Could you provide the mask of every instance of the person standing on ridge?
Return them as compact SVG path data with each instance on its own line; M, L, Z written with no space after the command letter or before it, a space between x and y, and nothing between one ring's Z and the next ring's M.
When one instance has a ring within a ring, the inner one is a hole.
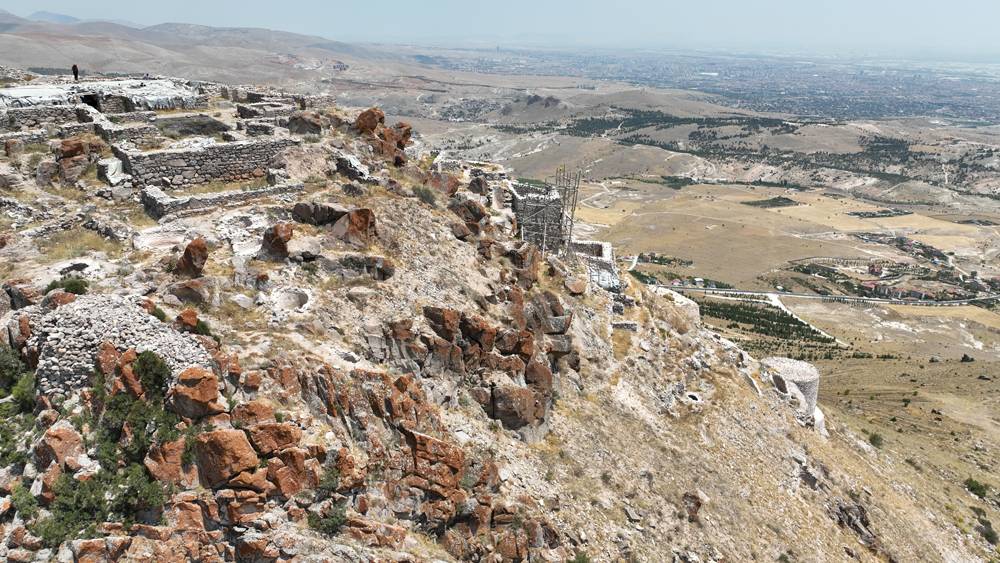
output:
M79 79L79 69L77 65L73 64L71 69L74 77L74 81L78 81Z

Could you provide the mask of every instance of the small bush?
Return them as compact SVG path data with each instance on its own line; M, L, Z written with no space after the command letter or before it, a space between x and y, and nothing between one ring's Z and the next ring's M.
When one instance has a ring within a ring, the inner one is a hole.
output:
M964 481L964 485L971 493L980 498L985 498L988 493L989 487L985 484L978 481L971 477L969 477Z
M147 398L152 401L160 399L165 395L170 377L171 371L169 367L159 356L152 352L147 351L139 354L135 363L134 369L135 373L139 378Z
M591 561L590 557L585 553L579 551L571 561L571 563L590 563Z
M196 325L193 330L194 333L200 335L214 338L214 336L209 325L203 320L199 319Z
M37 501L27 488L26 489L20 482L11 489L11 503L15 510L20 516L22 520L27 521L31 520L38 514L39 506Z
M339 486L340 472L335 468L326 468L316 489L322 498L328 498L336 492Z
M437 206L436 195L433 189L423 186L413 187L413 191L418 198L423 202L433 207Z
M64 277L60 279L52 281L45 289L45 294L55 289L61 289L67 292L79 295L83 295L87 293L89 285L88 281L84 279L75 277Z
M884 439L878 432L874 432L869 435L869 440L870 444L876 448L881 448L884 443Z
M162 322L167 322L167 316L165 312L159 307L155 307L150 314Z
M25 366L20 360L17 353L9 347L0 345L0 396L5 395L8 390L18 381L25 370Z
M34 411L36 394L35 385L35 378L33 374L28 373L21 376L11 391L13 402L19 412L28 413Z
M329 536L333 536L338 533L346 521L346 506L343 504L337 504L332 506L325 516L319 516L313 513L309 513L308 522L310 528Z

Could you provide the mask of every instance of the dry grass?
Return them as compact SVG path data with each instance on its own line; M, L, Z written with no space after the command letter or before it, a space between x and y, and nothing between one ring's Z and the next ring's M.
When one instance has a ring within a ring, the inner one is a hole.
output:
M211 193L218 193L230 191L247 191L259 189L267 186L267 182L266 178L260 178L255 180L235 182L228 182L214 181L189 187L173 193L180 195L195 195Z
M227 299L217 308L213 312L214 317L234 331L239 334L249 330L257 330L265 327L265 319L264 315L258 308L244 309L234 302Z
M46 259L52 262L82 257L91 252L103 252L111 256L117 256L122 250L121 244L105 239L95 232L80 228L75 228L57 233L41 242L41 246Z
M625 358L631 347L632 341L632 331L617 329L613 331L612 338L612 346L614 358L619 361Z

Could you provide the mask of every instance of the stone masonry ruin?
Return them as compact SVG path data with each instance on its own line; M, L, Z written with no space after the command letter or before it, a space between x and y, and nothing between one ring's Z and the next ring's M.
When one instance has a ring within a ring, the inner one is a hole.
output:
M581 174L570 176L563 167L556 173L555 184L517 182L510 189L512 196L512 205L522 239L534 243L544 252L554 252L560 254L567 250L568 243L572 238L572 232L579 185Z
M143 152L119 146L114 147L115 156L122 161L124 170L131 175L137 186L166 184L175 187L217 181L237 181L265 177L269 160L280 152L299 143L291 139L268 139L257 141L243 141L215 144L189 149L171 149Z

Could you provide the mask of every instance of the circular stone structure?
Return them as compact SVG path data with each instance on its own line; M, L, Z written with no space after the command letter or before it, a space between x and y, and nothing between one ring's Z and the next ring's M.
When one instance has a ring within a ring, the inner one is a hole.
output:
M47 394L73 391L90 385L98 350L103 341L108 341L120 351L134 348L136 352L151 351L161 356L175 375L186 368L194 366L209 367L212 359L200 342L190 334L181 333L147 313L141 306L141 298L112 295L80 295L72 302L51 310L36 305L19 311L30 318L31 336L25 345L37 359L36 375L40 392Z
M796 397L800 403L798 411L805 416L813 415L816 409L820 375L817 369L811 364L806 362L783 357L770 357L761 360L761 365L765 374L771 377L772 383L780 392Z

